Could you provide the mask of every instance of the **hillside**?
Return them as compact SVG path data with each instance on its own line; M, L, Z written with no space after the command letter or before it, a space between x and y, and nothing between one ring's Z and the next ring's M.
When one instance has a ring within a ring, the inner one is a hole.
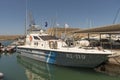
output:
M87 34L81 33L83 34L78 33L74 34L71 32L77 31L82 29L79 28L49 28L47 31L48 34L53 35L58 35L56 36L60 37L65 34L67 35L65 36L74 36L75 39L78 39L86 35Z
M14 40L20 37L22 35L0 35L0 40Z
M60 37L66 34L66 36L72 36L70 35L74 36L75 39L78 39L86 35L87 34L82 34L84 33L80 34L78 33L73 35L73 33L71 32L81 30L80 28L49 28L49 30L48 28L46 32L50 35L58 35L56 36ZM14 40L18 38L24 36L22 35L0 35L0 40Z

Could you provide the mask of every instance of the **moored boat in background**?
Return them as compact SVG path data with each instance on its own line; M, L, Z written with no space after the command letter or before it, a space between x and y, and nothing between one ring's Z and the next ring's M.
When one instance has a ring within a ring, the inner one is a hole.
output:
M4 52L5 50L5 48L3 44L1 42L0 45L0 52Z

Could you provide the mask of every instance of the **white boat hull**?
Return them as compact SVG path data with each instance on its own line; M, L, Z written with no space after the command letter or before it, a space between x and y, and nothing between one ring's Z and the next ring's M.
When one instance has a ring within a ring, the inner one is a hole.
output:
M22 48L18 48L17 51L20 52L20 55L24 56L37 60L48 63L59 65L73 67L87 67L92 68L96 67L101 64L107 60L108 60L108 57L106 57L110 54L91 54L87 53L89 54L85 53L76 53L64 52L56 51L44 50L38 49Z

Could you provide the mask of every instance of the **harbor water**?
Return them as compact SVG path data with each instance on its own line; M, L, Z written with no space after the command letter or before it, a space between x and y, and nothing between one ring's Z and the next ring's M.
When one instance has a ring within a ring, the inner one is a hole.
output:
M24 57L20 55L19 56L17 52L13 53L0 53L0 73L1 71L4 75L4 79L2 80L119 80L120 78L120 76L118 75L109 75L109 73L99 72L94 69L84 68L67 67L60 66L48 64L38 61L28 58Z

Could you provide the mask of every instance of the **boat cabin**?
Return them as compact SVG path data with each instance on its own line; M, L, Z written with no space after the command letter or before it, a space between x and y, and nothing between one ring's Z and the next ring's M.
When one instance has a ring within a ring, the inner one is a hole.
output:
M66 43L61 40L62 39L57 38L54 36L52 36L44 34L45 35L41 34L43 35L37 34L29 34L31 35L27 35L26 41L26 45L29 46L38 47L42 48L46 48L55 49L63 47L61 46L66 46Z

